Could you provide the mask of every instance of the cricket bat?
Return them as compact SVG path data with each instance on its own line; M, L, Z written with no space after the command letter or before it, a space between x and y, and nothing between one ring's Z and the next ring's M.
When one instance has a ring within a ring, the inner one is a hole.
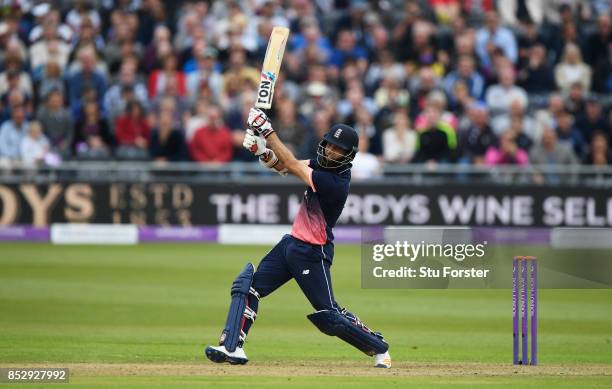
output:
M288 28L277 26L273 28L267 47L262 69L255 107L263 109L270 109L272 104L275 83L278 77L284 53L290 30Z

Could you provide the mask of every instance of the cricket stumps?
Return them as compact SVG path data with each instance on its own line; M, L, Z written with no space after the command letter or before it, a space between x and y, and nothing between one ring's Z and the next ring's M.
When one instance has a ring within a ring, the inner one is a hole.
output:
M530 256L516 256L513 260L512 275L513 279L512 284L513 289L512 293L513 299L512 314L513 318L513 364L533 365L537 365L537 290L538 286L537 281L538 274L537 267L537 258ZM531 331L531 357L529 360L529 333ZM519 343L519 321L521 322L520 337ZM519 347L521 350L521 357L519 360Z

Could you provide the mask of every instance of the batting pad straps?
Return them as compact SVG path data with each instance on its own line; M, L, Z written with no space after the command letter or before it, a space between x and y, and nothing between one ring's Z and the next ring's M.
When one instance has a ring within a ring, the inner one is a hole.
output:
M246 306L245 309L244 313L244 317L249 320L254 321L257 315L255 311L253 310L248 306Z
M254 296L257 300L260 300L260 296L258 292L253 288L252 287L249 289L249 293Z
M389 347L380 333L372 331L356 318L357 317L344 309L341 313L334 310L321 310L307 316L310 321L322 332L331 336L336 336L355 347L367 355L372 356L378 354L385 353Z

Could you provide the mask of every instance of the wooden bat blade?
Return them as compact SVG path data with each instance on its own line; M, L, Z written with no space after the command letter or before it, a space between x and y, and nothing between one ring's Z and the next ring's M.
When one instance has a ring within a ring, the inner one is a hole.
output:
M284 27L277 27L273 28L267 47L262 69L255 107L265 109L271 108L274 91L274 86L279 74L285 49L289 35L289 29Z

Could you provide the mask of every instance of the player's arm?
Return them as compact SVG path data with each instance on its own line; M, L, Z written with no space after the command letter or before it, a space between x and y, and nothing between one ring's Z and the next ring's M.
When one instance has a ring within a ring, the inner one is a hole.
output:
M312 170L308 165L308 161L303 161L297 160L291 151L286 147L275 133L268 118L265 113L261 110L254 108L250 111L247 124L251 130L256 132L264 138L270 148L270 154L264 158L270 158L270 164L283 164L279 165L288 172L296 176L307 185L312 186L311 179L311 174Z
M289 171L283 162L282 163L278 157L277 160L273 167L269 167L281 175L286 175ZM273 158L272 151L271 149L267 149L265 155L261 155L259 158L262 164L267 167L267 166ZM310 160L299 160L303 165L309 167Z

